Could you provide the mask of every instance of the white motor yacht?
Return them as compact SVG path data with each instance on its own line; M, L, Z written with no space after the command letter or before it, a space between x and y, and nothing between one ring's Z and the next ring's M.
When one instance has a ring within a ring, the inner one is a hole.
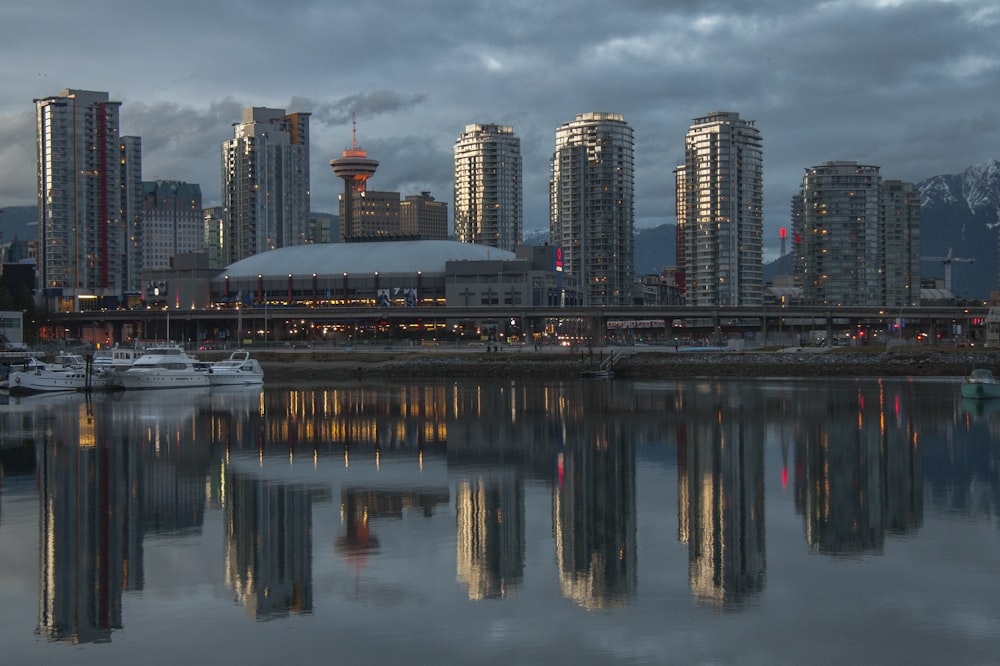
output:
M234 350L228 358L207 364L209 381L211 386L250 385L263 383L263 371L259 362L255 359L251 358L249 352L245 350Z
M208 373L201 363L177 346L147 348L129 367L117 373L123 387L128 390L203 387L209 385Z
M83 357L76 354L63 353L57 355L52 362L44 363L32 357L22 369L11 369L8 381L8 391L13 394L68 391L107 390L120 388L117 374L111 370L99 368L92 365L89 369Z

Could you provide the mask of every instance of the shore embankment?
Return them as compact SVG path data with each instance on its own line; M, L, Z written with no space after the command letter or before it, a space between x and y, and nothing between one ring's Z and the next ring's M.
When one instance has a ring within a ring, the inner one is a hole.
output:
M976 367L990 368L1000 375L1000 350L931 347L888 351L839 349L823 350L808 348L745 352L696 352L648 350L638 351L616 348L564 351L536 351L530 348L488 352L484 350L413 349L378 351L308 350L253 352L265 369L265 383L288 385L343 379L387 378L400 379L443 378L528 378L573 379L608 362L608 355L616 354L611 363L616 378L635 379L670 379L700 377L794 377L963 376Z

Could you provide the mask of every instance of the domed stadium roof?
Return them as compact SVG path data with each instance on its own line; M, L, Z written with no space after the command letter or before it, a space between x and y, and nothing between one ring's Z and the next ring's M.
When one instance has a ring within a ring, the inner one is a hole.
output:
M381 275L427 273L444 273L446 261L477 260L515 260L515 253L484 245L437 240L309 244L282 248L258 254L231 264L223 273L231 279L254 278L258 275L273 277L312 275L369 274L377 272Z

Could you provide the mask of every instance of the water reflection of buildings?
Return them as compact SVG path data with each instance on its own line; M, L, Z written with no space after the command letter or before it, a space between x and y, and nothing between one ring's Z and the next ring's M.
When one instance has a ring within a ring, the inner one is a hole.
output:
M212 453L195 420L196 396L178 395L166 404L155 396L108 396L92 401L75 393L39 403L34 412L34 423L48 425L38 429L40 521L39 632L53 639L80 642L106 641L123 625L121 593L144 589L143 540L150 535L200 530L204 516L206 476Z
M122 592L130 565L125 540L131 536L126 529L131 509L128 480L130 467L127 452L105 429L95 427L95 422L81 402L50 415L57 423L58 435L40 442L41 458L38 471L40 487L40 591L38 631L49 638L77 643L110 641L112 630L122 628Z
M224 491L225 503L225 543L226 583L235 593L237 601L244 604L249 617L259 620L299 613L311 612L313 603L312 582L312 498L309 490L304 487L227 472Z
M368 557L379 549L379 540L373 530L372 521L380 519L402 519L405 511L413 511L424 517L431 517L436 507L449 504L449 492L447 488L402 488L346 487L341 490L341 515L346 531L344 535L337 538L333 547L354 567L357 583L361 570L367 565Z
M817 404L825 406L823 412L801 421L799 438L795 445L796 473L796 509L804 516L807 541L817 552L834 555L848 555L882 551L886 533L904 534L920 527L923 521L923 462L917 435L910 421L894 424L895 414L900 410L899 395L889 399L881 389L874 395L858 394L847 400L826 400L817 395Z
M751 395L744 395L737 405L716 405L710 398L697 417L678 427L678 520L680 541L689 545L689 584L697 601L723 609L739 608L762 591L765 583L766 567L763 431L748 417L740 415L739 409L754 410L757 400ZM691 405L685 405L688 414L697 414L699 400L693 397Z
M585 608L606 608L624 606L635 595L637 574L636 547L635 462L634 441L623 431L627 427L622 420L591 418L580 423L566 424L571 429L565 441L565 450L558 462L557 483L553 489L553 528L562 595Z
M1000 527L1000 457L1000 401L990 400L963 400L956 415L958 427L935 439L922 438L927 504L948 512L992 521Z
M379 549L373 521L431 514L455 496L456 579L470 599L504 599L522 589L527 548L526 485L550 489L553 544L562 594L585 608L620 607L635 597L637 581L636 450L666 457L667 442L677 441L680 539L688 545L689 586L698 602L735 609L758 595L765 585L764 442L768 427L782 423L782 443L795 441L796 507L806 519L807 540L820 552L847 553L879 549L885 534L918 528L922 520L922 450L913 426L880 394L863 401L817 387L807 402L801 392L701 381L634 389L623 381L609 391L602 382L448 383L420 386L360 387L193 396L181 405L148 396L96 397L90 410L78 396L18 427L16 417L4 412L0 443L11 441L19 427L39 441L41 565L39 631L57 640L104 641L121 625L121 592L143 589L143 545L146 538L166 534L176 539L202 532L206 511L220 510L224 519L225 583L252 618L267 619L312 611L312 517L317 505L340 493L344 530L333 546L357 568ZM997 456L994 446L968 464L987 467ZM411 486L418 469L420 487Z
M446 414L447 409L446 386L358 386L269 394L266 406L267 415L266 428L256 445L266 449L277 446L293 450L304 445L314 449L334 447L342 450L356 447L360 450L377 450L383 453L395 451L415 451L438 446L443 450L447 439ZM248 443L244 440L239 444L242 448Z
M457 546L456 561L457 579L465 586L469 599L505 598L513 595L522 581L525 562L524 522L525 518L523 484L514 471L484 476L474 476L459 482L456 493L457 531Z
M524 565L524 481L531 478L554 484L552 508L556 555L563 594L585 608L617 607L626 604L635 594L636 579L635 442L643 438L644 428L656 431L663 413L646 414L637 408L631 391L609 392L596 383L506 383L451 387L447 448L449 465L462 474L455 503L458 514L457 577L464 584L470 598L507 597L521 583ZM553 462L558 459L557 469L553 480Z

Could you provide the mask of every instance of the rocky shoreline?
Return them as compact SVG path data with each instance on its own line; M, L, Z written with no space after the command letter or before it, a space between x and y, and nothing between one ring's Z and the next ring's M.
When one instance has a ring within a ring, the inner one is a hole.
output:
M625 354L613 364L615 377L628 379L669 379L699 377L793 377L964 376L977 367L991 368L1000 375L1000 350L938 350L861 352L845 351L784 350L777 352L649 352ZM583 371L596 369L610 351L586 353L515 351L489 353L409 350L378 352L317 351L291 353L269 352L255 354L265 369L265 383L288 385L343 379L391 378L395 379L448 378L526 378L577 379Z

